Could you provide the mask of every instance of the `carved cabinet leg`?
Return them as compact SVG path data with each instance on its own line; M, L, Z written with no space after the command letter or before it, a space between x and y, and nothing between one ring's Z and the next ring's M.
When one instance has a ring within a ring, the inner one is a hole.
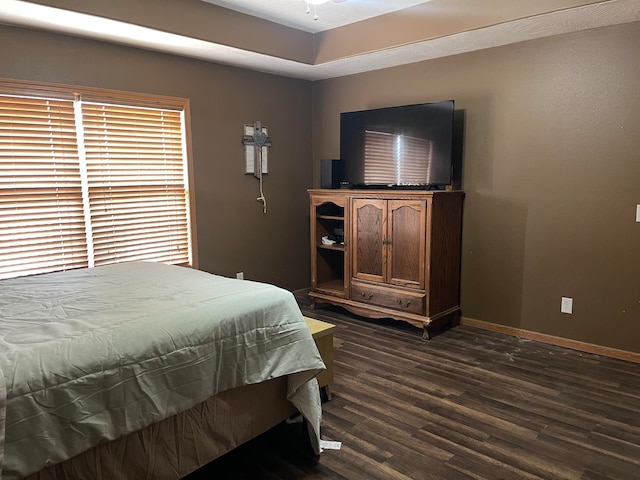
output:
M429 326L426 322L423 326L423 336L422 336L424 340L430 340L431 338L429 331Z

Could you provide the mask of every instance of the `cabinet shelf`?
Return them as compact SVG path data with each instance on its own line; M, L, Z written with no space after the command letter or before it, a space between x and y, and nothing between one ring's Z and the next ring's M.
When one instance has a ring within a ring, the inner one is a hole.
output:
M316 216L317 219L321 219L339 221L344 221L344 217L343 216L329 215L320 215L320 214Z
M345 236L347 228L349 212L348 205L349 205L347 192L326 191L310 195L311 244L312 272L312 290L322 291L326 295L332 297L347 298L349 282L348 267L348 250L343 243L335 243L328 245L322 243L322 239L326 237L333 239L347 240Z
M337 279L333 280L318 284L317 288L326 292L333 292L337 294L342 294L344 287L344 283L342 279Z
M344 251L345 249L345 245L343 244L335 244L331 245L319 244L318 243L317 248L321 249L339 251Z

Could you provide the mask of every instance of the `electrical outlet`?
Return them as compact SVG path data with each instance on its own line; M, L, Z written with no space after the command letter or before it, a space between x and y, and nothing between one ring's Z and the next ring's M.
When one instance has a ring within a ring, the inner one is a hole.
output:
M572 314L573 300L572 298L568 297L562 297L561 304L561 313Z
M236 278L240 280L243 280L244 278L244 272L237 272L236 274Z

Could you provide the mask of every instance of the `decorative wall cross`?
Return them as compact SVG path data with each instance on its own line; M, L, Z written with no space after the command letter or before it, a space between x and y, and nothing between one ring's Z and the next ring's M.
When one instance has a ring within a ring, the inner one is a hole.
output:
M245 146L245 174L253 174L256 178L260 178L261 174L268 174L268 149L271 145L271 140L268 135L266 126L262 126L260 121L256 121L253 125L248 124L244 125L244 133L242 142Z
M271 140L267 133L267 128L262 126L260 121L256 121L253 125L248 124L244 125L243 137L242 141L245 147L245 174L253 174L260 182L260 195L256 200L263 203L263 211L266 215L267 209L266 199L263 192L263 174L268 174L268 149L271 145Z

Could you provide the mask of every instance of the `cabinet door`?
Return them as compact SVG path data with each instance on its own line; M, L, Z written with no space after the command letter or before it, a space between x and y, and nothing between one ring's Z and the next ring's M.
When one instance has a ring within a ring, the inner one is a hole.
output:
M385 282L385 274L386 226L387 219L386 210L386 201L375 199L352 199L352 276L359 279L380 282Z
M425 284L426 216L427 212L426 201L420 200L388 200L388 250L386 258L386 282L391 284L423 289Z

